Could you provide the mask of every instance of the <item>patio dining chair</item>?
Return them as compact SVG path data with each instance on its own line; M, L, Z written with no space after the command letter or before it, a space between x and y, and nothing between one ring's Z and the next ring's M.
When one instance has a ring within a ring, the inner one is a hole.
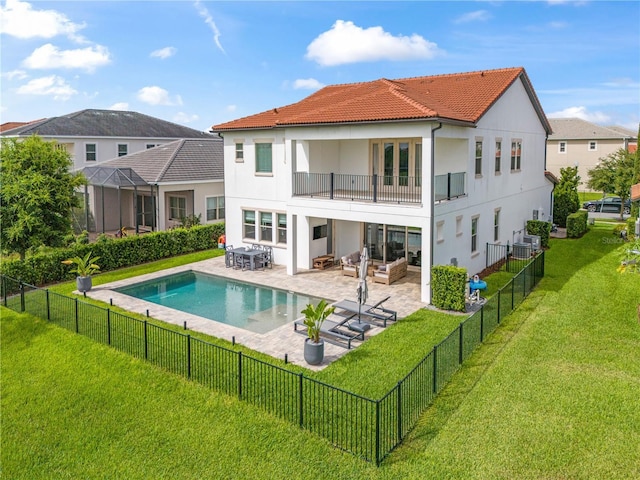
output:
M229 268L233 266L234 256L232 252L233 248L234 248L233 245L226 245L225 250L225 264L227 268Z
M273 268L272 267L273 262L272 261L273 251L272 247L268 246L263 246L264 252L263 256L264 258L264 263L265 267Z

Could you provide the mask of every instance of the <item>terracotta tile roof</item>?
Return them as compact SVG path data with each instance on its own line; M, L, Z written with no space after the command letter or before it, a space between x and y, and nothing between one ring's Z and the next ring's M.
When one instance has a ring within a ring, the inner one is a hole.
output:
M634 201L640 201L640 183L637 184L632 186L631 189L631 200Z
M33 123L42 121L43 119L39 120L37 120L25 122L6 122L1 124L0 127L0 132L2 132L16 128L27 125Z
M212 126L213 131L237 130L302 125L408 120L421 119L447 120L472 123L477 122L497 100L518 78L522 79L546 129L548 123L524 69L518 67L502 69L391 80L383 79L367 82L327 86L299 102L228 122Z

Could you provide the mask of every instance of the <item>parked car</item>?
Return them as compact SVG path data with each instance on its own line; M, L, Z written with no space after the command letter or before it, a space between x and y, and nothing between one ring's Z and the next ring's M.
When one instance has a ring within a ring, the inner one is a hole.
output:
M583 208L591 212L614 213L620 213L622 205L622 201L620 197L605 197L601 199L589 201L583 203ZM623 214L630 214L631 203L630 199L627 199L624 204Z

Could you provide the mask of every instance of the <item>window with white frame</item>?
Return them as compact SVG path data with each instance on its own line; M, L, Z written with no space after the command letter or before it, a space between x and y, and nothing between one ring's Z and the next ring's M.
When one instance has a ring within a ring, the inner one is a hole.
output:
M414 153L414 165L415 187L421 187L422 165L422 144L416 142Z
M206 221L220 220L225 218L224 196L218 196L216 197L206 197Z
M438 221L436 225L436 241L441 244L444 240L444 221L442 220L443 221Z
M146 144L146 149L150 149L161 145L160 143L156 144L148 143L150 144Z
M178 196L169 196L169 220L180 220L186 217L186 198Z
M96 161L97 159L97 145L95 144L85 144L85 160L88 161Z
M511 144L511 171L519 171L521 168L522 140L513 140Z
M498 242L499 241L499 237L500 213L500 209L496 209L494 212L494 229L493 227L494 233L494 242Z
M118 153L118 157L124 156L128 154L128 145L126 144L119 144L117 145Z
M597 151L597 142L595 141L589 141L588 148L589 151Z
M564 154L565 152L566 154L566 146L567 146L566 142L563 141L558 143L558 153Z
M272 164L272 143L255 143L256 164L255 169L256 173L273 173Z
M459 236L463 234L463 226L462 219L463 221L463 216L457 216L456 219L456 236Z
M243 162L244 160L244 144L241 142L236 142L235 145L235 158L236 162Z
M277 243L282 244L287 244L287 215L283 213L277 213Z
M270 212L260 212L260 241L265 242L273 242L273 214Z
M502 147L502 141L500 140L496 140L495 147L495 159L494 172L496 173L500 173L501 171L501 163L502 155L501 151Z
M473 217L471 220L471 253L473 253L477 252L478 248L478 217Z
M243 210L243 238L255 240L256 236L256 232L255 211L251 210Z
M475 175L479 177L482 173L482 148L483 144L482 140L476 140L475 145Z

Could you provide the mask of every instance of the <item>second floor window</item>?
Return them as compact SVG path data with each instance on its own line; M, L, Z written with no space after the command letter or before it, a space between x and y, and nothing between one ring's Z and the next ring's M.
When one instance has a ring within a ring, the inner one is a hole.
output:
M126 144L118 144L118 157L119 157L127 155L128 151L128 145Z
M85 160L88 161L96 161L97 159L97 148L96 144L86 144L85 147Z
M559 142L558 147L558 152L561 153L566 153L566 142Z
M597 142L595 141L590 141L588 147L589 151L596 151L597 149Z
M243 161L244 157L243 143L235 143L235 157L236 161L241 162Z
M475 146L475 175L481 175L482 173L482 141L476 141Z
M495 173L500 173L501 169L501 157L502 159L501 150L501 141L496 141L495 154L495 164L494 169Z
M256 173L272 173L272 143L255 143L256 163Z
M513 140L511 146L511 170L521 170L521 156L522 144L520 140Z

